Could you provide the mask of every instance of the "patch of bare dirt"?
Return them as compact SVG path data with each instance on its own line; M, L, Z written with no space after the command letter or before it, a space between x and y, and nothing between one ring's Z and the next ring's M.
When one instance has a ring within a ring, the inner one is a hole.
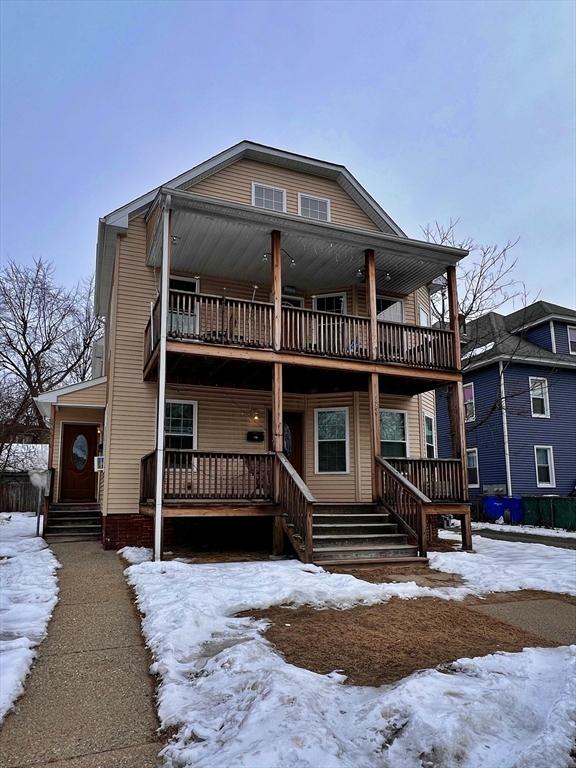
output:
M343 573L352 575L359 579L373 583L394 582L416 582L419 586L438 587L453 587L460 586L464 583L460 576L433 570L425 563L392 563L388 565L362 566L332 566L327 569L334 573Z
M323 674L339 669L347 676L347 684L376 686L393 682L421 669L430 668L464 657L482 656L499 651L519 651L528 646L545 647L555 645L543 638L479 613L459 603L426 598L411 600L392 599L386 604L344 610L317 610L310 608L289 609L277 607L262 611L251 611L240 614L272 622L265 635L289 663ZM520 593L514 593L517 600Z

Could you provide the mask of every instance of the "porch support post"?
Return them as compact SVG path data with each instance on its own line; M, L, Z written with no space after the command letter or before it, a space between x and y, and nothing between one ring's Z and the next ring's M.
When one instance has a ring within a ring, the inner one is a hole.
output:
M449 384L449 396L448 400L451 438L453 457L460 460L463 493L467 499L466 435L465 428L463 394L462 381ZM447 267L447 279L450 329L452 331L454 363L456 370L461 371L460 325L457 289L456 267L451 265ZM471 527L470 514L461 516L462 548L468 550L472 548Z
M376 290L376 281L375 254L373 249L365 249L365 269L366 291L366 298L370 321L370 339L371 359L377 360L378 344L378 328L377 313Z
M161 277L160 320L159 353L158 362L158 385L156 447L156 477L154 527L154 561L162 560L162 546L163 518L162 514L163 500L164 454L164 423L165 401L166 371L166 351L168 312L169 282L171 241L171 215L170 211L171 197L167 194L162 213L162 254Z
M278 230L272 230L271 235L272 269L272 292L274 308L273 333L273 338L274 348L277 352L281 347L281 315L282 293L282 273L281 232Z
M380 455L380 408L379 375L372 372L369 376L369 404L370 426L371 448L372 474L372 496L374 501L378 501L381 496L381 486L379 469L375 457Z
M275 455L283 451L283 369L281 363L274 363L272 370L272 446ZM283 542L284 538L283 521L281 515L276 515L273 520L273 554L278 557L283 551ZM278 504L280 496L279 488L280 482L280 469L279 460L274 455L273 485L274 501Z

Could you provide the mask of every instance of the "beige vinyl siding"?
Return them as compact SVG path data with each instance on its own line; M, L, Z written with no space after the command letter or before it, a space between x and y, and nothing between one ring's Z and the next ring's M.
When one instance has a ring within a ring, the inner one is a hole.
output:
M137 513L139 508L140 458L155 447L156 383L142 381L143 357L143 335L150 311L150 302L156 295L156 283L153 271L145 266L146 230L142 216L130 221L127 235L118 239L111 322L111 363L108 376L108 404L105 441L104 513Z
M55 470L53 489L53 495L54 501L58 501L60 492L60 486L61 470L60 466L62 442L62 425L66 423L75 424L97 424L103 427L104 413L103 409L87 407L76 407L70 406L56 409L54 416L54 422L52 427L53 441L52 464Z
M57 401L59 405L75 405L98 406L104 407L106 400L106 381L101 383L75 392L71 392L64 395L58 396Z
M242 159L188 188L191 192L248 205L252 205L252 182L258 182L286 190L287 213L298 215L298 192L330 199L331 223L367 230L380 231L378 227L343 189L337 182L323 178L250 160Z

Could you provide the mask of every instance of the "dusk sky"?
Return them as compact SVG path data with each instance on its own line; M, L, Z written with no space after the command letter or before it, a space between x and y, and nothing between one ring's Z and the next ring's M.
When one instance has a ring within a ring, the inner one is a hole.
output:
M244 138L346 165L408 234L418 238L425 223L460 217L459 233L489 244L519 237L517 277L524 279L532 295L572 307L576 304L575 2L540 2L124 2L33 2L2 0L1 258L28 261L39 255L56 262L58 278L70 284L94 271L97 218Z

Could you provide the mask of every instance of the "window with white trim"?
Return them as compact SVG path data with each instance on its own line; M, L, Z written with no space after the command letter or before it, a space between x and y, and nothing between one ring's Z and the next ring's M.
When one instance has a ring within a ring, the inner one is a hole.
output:
M376 298L376 304L377 316L379 320L391 322L403 323L403 301L399 299L379 295Z
M385 458L399 458L408 456L407 419L407 412L387 409L380 409L380 455Z
M298 211L301 216L311 219L328 222L330 221L330 199L314 197L303 193L298 193Z
M277 188L254 182L252 184L252 205L256 207L279 212L286 212L286 190L281 188Z
M478 450L476 447L471 449L467 449L466 453L467 463L467 472L468 488L478 488L480 484L479 473Z
M427 458L436 458L436 440L434 420L432 416L425 414L424 417L424 431L426 455Z
M327 473L340 474L349 472L349 435L348 408L317 408L315 412L315 467L316 473Z
M326 294L315 296L313 299L313 306L316 310L338 314L346 314L346 294L342 293L335 293L333 294Z
M475 420L475 404L474 383L463 384L463 390L464 412L466 422L470 422Z
M420 326L430 326L430 316L429 311L420 305L419 306L418 320Z
M550 417L549 399L548 390L548 383L546 378L533 377L529 377L529 384L531 408L531 413L532 417L541 418L546 418Z
M167 400L165 404L165 417L164 421L165 437L165 447L173 449L195 449L197 444L197 401L179 401Z
M568 343L568 347L570 355L576 355L576 326L567 326Z
M555 474L553 452L552 446L534 446L536 478L538 487L547 488L555 487Z

